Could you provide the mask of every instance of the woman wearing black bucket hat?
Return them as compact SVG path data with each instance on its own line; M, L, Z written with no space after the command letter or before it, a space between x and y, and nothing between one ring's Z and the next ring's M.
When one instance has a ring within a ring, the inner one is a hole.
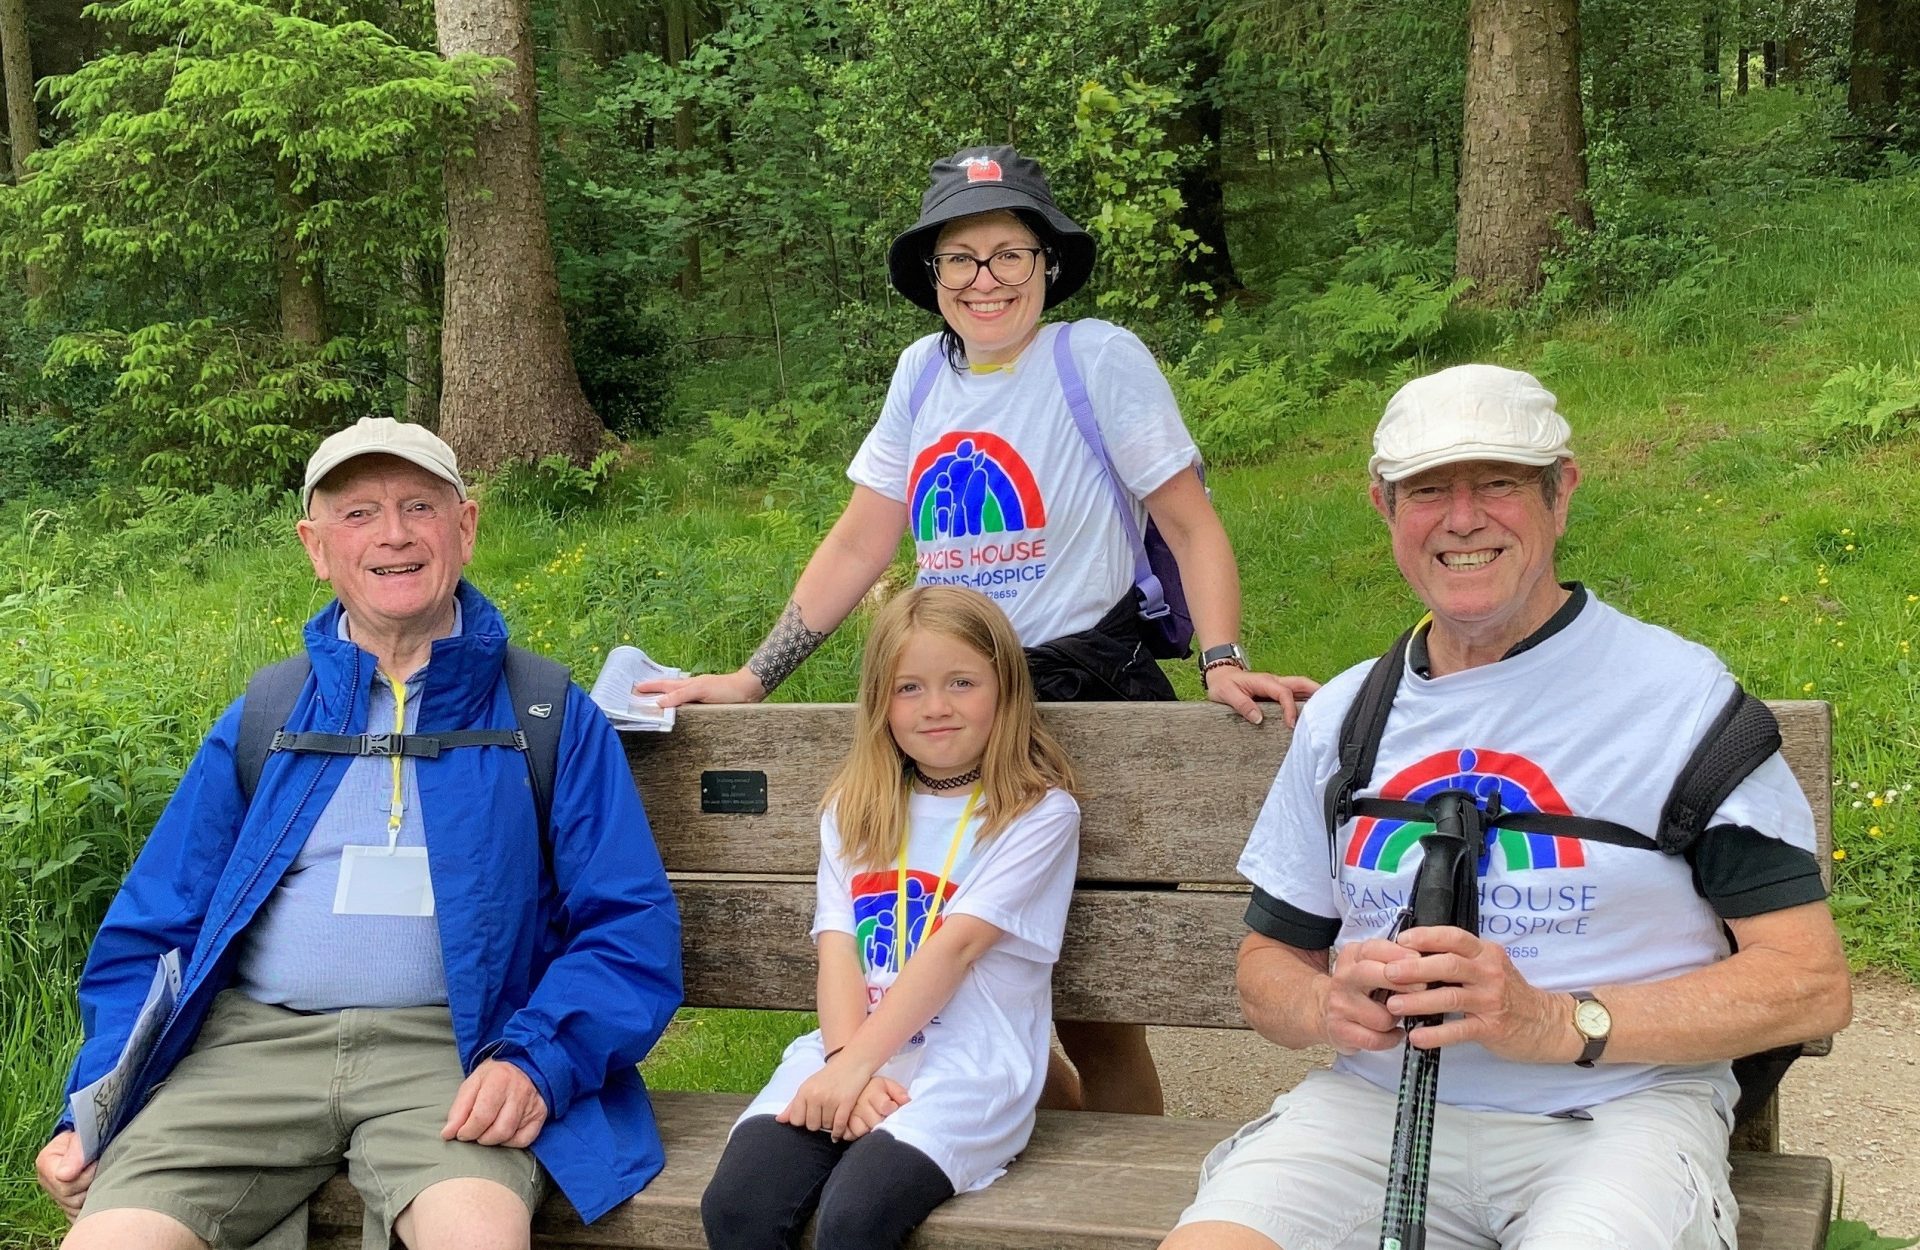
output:
M903 351L879 418L847 472L855 484L848 505L806 567L780 620L756 654L737 672L640 684L637 691L662 694L661 703L759 701L816 649L884 573L905 531L915 539L919 582L970 585L998 601L1022 638L1041 700L1156 700L1176 697L1153 657L1186 655L1185 639L1166 625L1179 618L1182 581L1207 694L1257 723L1259 698L1278 702L1288 722L1316 682L1250 671L1239 644L1240 592L1233 552L1197 471L1201 461L1158 364L1136 336L1103 320L1041 323L1041 314L1082 289L1095 266L1095 240L1056 206L1041 167L1008 146L966 148L933 164L919 219L895 240L888 255L892 283L906 299L940 316L944 326ZM1061 1035L1080 1072L1088 1109L1159 1112L1160 1089L1141 1027L1061 1024ZM1151 564L1156 529L1177 568Z

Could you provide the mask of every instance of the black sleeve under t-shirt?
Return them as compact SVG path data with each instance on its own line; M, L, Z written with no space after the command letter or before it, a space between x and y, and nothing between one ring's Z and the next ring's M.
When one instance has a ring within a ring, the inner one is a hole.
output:
M1722 919L1746 918L1825 899L1827 894L1814 854L1745 826L1725 825L1707 829L1688 852L1696 887Z

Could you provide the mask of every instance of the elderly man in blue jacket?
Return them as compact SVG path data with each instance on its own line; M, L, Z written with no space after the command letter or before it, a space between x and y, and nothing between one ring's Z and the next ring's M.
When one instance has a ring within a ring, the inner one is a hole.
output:
M542 832L525 752L499 731L517 727L516 710L504 676L507 634L499 612L462 577L474 549L477 516L449 447L423 428L371 417L323 442L308 465L299 535L316 573L338 596L304 630L310 670L285 727L292 734L438 736L447 746L434 756L277 749L267 756L249 802L240 750L242 699L215 723L110 909L79 986L85 1037L68 1089L84 1091L119 1065L121 1115L107 1114L105 1151L90 1159L69 1111L37 1162L41 1182L73 1218L68 1250L164 1250L250 1246L291 1225L307 1196L344 1162L366 1203L366 1245L488 1250L528 1247L530 1218L549 1176L590 1222L646 1185L664 1162L649 1103L635 1070L681 1000L678 916L616 735L578 687L567 687L546 830ZM177 951L178 993L152 1015L155 1035L127 1046L157 968Z

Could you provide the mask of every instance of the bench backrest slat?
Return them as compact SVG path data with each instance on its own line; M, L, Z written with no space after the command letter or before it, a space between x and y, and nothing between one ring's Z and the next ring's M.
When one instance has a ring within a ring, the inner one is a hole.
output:
M1084 796L1080 882L1055 983L1056 1011L1062 1018L1230 1027L1241 1026L1233 985L1233 953L1244 932L1245 885L1232 869L1291 737L1277 717L1253 727L1214 704L1046 704L1042 713L1074 759ZM818 853L818 800L851 738L851 705L683 707L673 733L626 735L628 751L659 845L682 901L689 1005L805 1009L812 1004L814 977L809 931ZM1831 785L1830 710L1820 702L1778 702L1785 756L1814 807L1823 872L1829 867ZM765 773L767 809L763 815L702 811L701 774L711 769Z
M1091 890L1077 894L1054 983L1056 1014L1072 1020L1141 1022L1202 1027L1240 1027L1231 954L1244 932L1245 894L1218 890L1164 891ZM701 1006L809 1010L814 1006L815 956L808 936L815 900L813 884L793 881L746 881L702 877L674 882L686 936L683 955L687 1002ZM1166 986L1182 986L1181 994L1168 996Z

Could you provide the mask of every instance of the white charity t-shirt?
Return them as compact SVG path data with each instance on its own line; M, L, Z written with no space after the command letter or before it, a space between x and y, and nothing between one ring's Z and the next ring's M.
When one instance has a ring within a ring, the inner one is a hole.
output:
M1503 808L1599 816L1652 836L1675 777L1736 686L1712 651L1590 599L1571 623L1535 646L1499 662L1427 680L1407 669L1386 727L1371 784L1358 794L1419 801L1448 788L1501 796ZM1663 980L1707 965L1729 954L1719 920L1695 887L1686 857L1565 837L1496 830L1480 865L1480 935L1504 944L1517 970L1533 985L1553 992ZM1238 866L1264 892L1309 914L1340 921L1335 947L1391 933L1422 856L1416 840L1430 825L1361 817L1343 824L1330 849L1324 814L1324 788L1336 770L1339 729L1373 662L1344 671L1310 700ZM1729 1122L1737 1091L1728 1062L1688 1065L1515 1063L1468 1042L1444 1049L1438 1096L1445 1104L1543 1115L1596 1105L1674 1080L1711 1085ZM1811 853L1816 844L1811 808L1784 759L1777 752L1735 789L1708 824L1741 824ZM1397 1088L1404 1049L1337 1057L1334 1065L1389 1090Z
M1052 968L1058 957L1077 867L1079 810L1072 796L1054 789L985 846L975 845L981 821L976 813L962 837L933 932L951 916L973 916L1002 930L1004 937L974 963L937 1016L879 1071L907 1087L911 1101L887 1117L879 1127L930 1157L946 1174L958 1194L985 1187L1000 1175L1031 1135L1049 1056ZM814 937L825 931L849 932L859 944L872 1011L894 980L897 867L851 872L840 858L838 833L831 813L824 816ZM909 804L907 939L902 964L918 948L928 907L966 805L966 796L915 795ZM786 1108L802 1083L825 1065L823 1044L817 1030L790 1043L770 1081L740 1118L777 1114Z
M937 334L916 341L901 356L878 420L848 468L852 481L908 505L920 584L958 584L985 592L1007 612L1023 645L1034 646L1094 626L1133 585L1133 557L1103 468L1076 428L1054 361L1054 341L1062 326L1046 325L1010 369L979 373L942 367L915 420L908 415L911 392L940 343ZM1137 526L1145 530L1144 498L1200 458L1158 365L1136 335L1102 320L1074 321L1070 349L1084 381L1105 446L1128 493Z

